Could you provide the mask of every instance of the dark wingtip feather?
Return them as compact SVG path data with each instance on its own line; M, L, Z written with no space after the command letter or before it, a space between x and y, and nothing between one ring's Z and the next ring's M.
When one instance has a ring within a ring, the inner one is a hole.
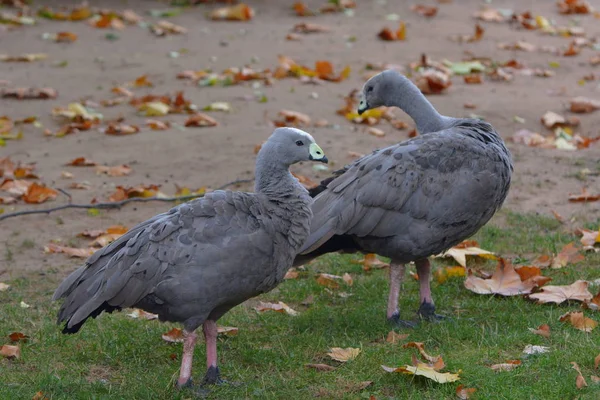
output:
M69 320L58 317L60 318L57 322L59 325L66 320L66 323L62 331L63 334L74 334L78 332L86 321L90 318L95 318L103 312L111 313L115 311L120 311L121 307L109 305L106 301L101 306L96 309L87 317L78 323L70 327L69 326Z
M321 183L317 186L308 190L309 191L309 195L314 198L315 197L325 190L329 184L330 183L339 176L346 172L346 169L339 169L341 170L334 171L332 176L329 177L320 182Z

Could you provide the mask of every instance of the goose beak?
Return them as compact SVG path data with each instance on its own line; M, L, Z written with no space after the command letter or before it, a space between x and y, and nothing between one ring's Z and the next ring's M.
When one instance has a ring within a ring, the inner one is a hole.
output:
M369 108L366 100L363 94L361 97L357 111L359 115L361 115Z
M325 155L322 149L315 143L311 143L309 147L309 160L314 161L320 161L318 162L328 163L328 159Z

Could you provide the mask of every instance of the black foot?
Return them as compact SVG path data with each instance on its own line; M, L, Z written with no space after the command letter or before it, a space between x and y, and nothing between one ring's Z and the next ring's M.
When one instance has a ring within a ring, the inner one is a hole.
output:
M409 321L400 319L400 315L399 312L395 312L389 319L388 317L388 323L392 325L395 328L415 328L418 324L417 322Z
M435 312L435 307L433 303L422 302L417 313L420 318L429 321L440 321L448 319L448 317L443 315L437 314Z
M189 378L187 382L183 384L180 384L178 381L176 384L177 388L180 389L186 389L191 388L193 387L193 383L192 378Z
M206 373L200 386L203 387L207 385L220 384L226 383L220 376L220 372L218 367L210 366L212 367L209 367Z

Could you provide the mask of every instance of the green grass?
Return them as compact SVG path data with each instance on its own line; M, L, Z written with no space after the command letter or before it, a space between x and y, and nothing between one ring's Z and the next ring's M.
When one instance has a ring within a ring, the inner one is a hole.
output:
M504 298L472 294L463 287L462 278L452 278L443 284L431 283L439 312L451 316L451 320L439 323L423 323L415 330L402 330L410 335L407 340L424 342L429 353L442 355L450 372L460 371L461 379L458 383L439 384L417 377L385 373L380 365L397 366L409 363L414 350L387 343L384 339L390 329L385 323L384 313L387 295L387 279L385 269L365 274L359 265L349 262L359 256L329 255L308 266L299 279L285 281L276 290L261 297L262 301L283 301L301 313L296 317L275 313L257 314L248 303L237 307L224 317L218 324L239 327L237 336L220 338L218 347L222 375L227 379L244 383L239 386L226 385L212 388L207 397L217 399L310 399L317 396L327 399L454 399L457 384L477 388L476 399L600 399L600 385L592 382L588 376L600 373L593 370L593 359L600 351L600 327L588 335L558 321L559 316L568 311L580 309L578 304L559 306L534 304L520 297ZM107 314L87 323L78 335L61 335L54 321L58 306L48 301L61 277L55 272L48 272L43 276L37 274L9 282L13 287L0 294L0 343L8 344L7 334L17 330L30 336L29 342L22 344L22 358L15 360L0 359L0 399L30 399L39 390L50 399L185 399L197 397L194 391L176 391L172 385L178 374L182 345L165 343L160 336L175 325L129 319L124 313ZM482 248L513 257L522 264L542 253L553 253L577 238L553 219L504 212L475 236ZM588 254L584 262L558 270L546 271L555 284L568 284L577 279L600 279L600 254ZM342 274L348 271L354 278L354 286L330 291L317 284L312 276L319 272ZM418 284L407 274L400 304L406 318L412 316L418 305ZM325 356L329 347L357 347L363 350L355 360L339 366ZM521 359L524 363L514 371L495 373L487 366L510 359ZM204 373L204 348L202 342L196 349L194 377L197 382ZM575 385L576 373L571 367L570 361L578 362L590 386L579 391ZM546 354L524 357L522 351L526 344L547 345L552 350ZM308 363L328 363L338 367L334 372L317 372L303 367ZM548 340L527 330L545 323L551 325L552 335ZM315 302L307 308L300 303L311 294ZM450 261L435 259L434 266L452 265ZM372 380L372 385L360 390L359 383ZM352 294L347 298L339 297L340 290ZM600 312L587 315L600 321ZM31 308L20 308L20 301L28 303ZM588 226L597 228L600 220Z

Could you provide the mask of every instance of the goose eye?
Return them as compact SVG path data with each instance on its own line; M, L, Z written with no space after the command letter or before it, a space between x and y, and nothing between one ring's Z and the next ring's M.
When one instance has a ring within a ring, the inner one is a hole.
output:
M294 143L298 146L302 146L305 144L300 140L299 140Z
M372 86L368 86L370 87L367 87L367 91L365 92L370 93L373 91L373 87Z

